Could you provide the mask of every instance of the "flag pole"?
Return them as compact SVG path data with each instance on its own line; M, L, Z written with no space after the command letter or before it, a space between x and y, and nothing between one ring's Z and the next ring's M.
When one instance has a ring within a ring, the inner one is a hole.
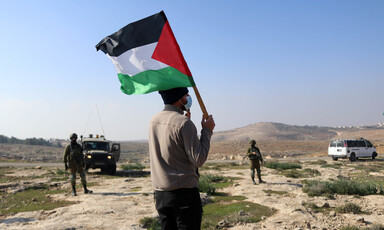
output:
M208 117L208 113L205 106L203 101L197 88L195 84L193 87L193 88L197 99L199 103L201 109L203 113L204 119L207 119Z

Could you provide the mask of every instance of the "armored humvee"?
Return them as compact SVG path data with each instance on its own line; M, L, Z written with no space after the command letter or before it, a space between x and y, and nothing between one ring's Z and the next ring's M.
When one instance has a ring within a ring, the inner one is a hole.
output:
M81 136L81 144L83 149L85 170L98 168L100 168L102 172L106 172L112 175L116 173L116 164L119 160L120 154L120 143L112 143L103 136L96 135L95 137L91 134L87 137Z

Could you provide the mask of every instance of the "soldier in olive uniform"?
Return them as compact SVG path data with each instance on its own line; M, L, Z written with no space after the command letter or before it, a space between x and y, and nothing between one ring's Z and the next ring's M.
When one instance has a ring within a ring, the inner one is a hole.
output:
M80 173L81 182L84 188L84 192L85 194L92 193L92 191L87 189L86 184L86 176L83 167L84 159L83 154L83 150L80 144L77 143L77 134L73 132L70 136L71 143L66 146L64 153L63 161L65 165L65 170L66 170L70 169L71 179L72 191L72 195L75 196L77 195L75 186L76 184L76 173Z
M256 141L254 140L252 140L249 142L250 146L247 151L247 155L250 160L251 177L254 185L256 183L254 179L255 175L255 169L256 169L259 180L259 183L264 183L266 182L261 179L261 176L260 163L263 163L263 159L260 152L259 148L254 145L256 145Z

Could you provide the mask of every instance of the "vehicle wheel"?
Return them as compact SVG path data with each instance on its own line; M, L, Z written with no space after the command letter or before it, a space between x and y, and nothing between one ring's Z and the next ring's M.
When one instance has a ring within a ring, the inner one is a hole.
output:
M105 173L107 171L107 167L103 166L99 169L101 169L101 173Z
M338 159L338 157L332 156L332 159L335 161L339 160Z
M110 175L114 175L116 172L116 164L113 164L108 166L108 171Z
M356 161L356 158L355 153L351 153L349 160L352 162Z
M375 152L372 153L372 157L373 161L377 156L377 153Z

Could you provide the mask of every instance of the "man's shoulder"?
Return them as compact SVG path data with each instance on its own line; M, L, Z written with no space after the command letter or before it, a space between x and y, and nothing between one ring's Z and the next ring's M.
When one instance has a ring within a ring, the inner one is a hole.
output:
M152 117L151 122L158 122L175 123L183 123L188 122L189 118L182 114L176 111L168 111L164 110L166 111L162 111L156 114Z

